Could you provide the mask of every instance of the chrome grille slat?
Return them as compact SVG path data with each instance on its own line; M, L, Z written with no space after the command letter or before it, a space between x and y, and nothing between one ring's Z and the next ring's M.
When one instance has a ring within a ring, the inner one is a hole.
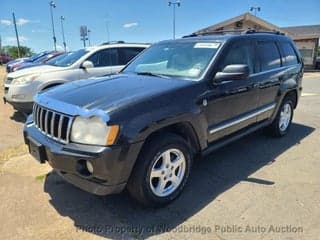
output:
M43 117L43 113L44 109L42 107L40 110L40 119L39 120L40 124L39 125L41 130L43 130L43 120L42 122Z
M53 137L54 135L54 126L55 112L52 112L51 124L51 128L50 132Z
M58 137L60 140L61 136L62 123L64 116L62 115L60 115L58 129Z
M49 137L57 141L64 143L68 143L71 130L71 126L73 118L73 117L62 113L53 111L41 106L41 105L35 103L33 107L33 117L35 126L44 134Z
M46 111L45 114L44 128L46 133L48 133L48 119L49 111Z

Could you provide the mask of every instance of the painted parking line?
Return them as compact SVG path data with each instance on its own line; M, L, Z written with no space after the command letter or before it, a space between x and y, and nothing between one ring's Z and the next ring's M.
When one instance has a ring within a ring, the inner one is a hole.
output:
M314 93L302 93L301 97L302 95L302 97L309 96L316 96L320 95L320 94Z

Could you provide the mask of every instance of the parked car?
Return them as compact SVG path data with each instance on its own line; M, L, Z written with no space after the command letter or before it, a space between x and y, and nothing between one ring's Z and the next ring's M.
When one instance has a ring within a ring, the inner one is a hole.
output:
M20 71L9 73L5 81L4 88L4 101L9 103L17 110L28 113L32 111L33 99L34 95L39 91L53 87L70 81L93 77L97 77L109 74L113 74L119 72L124 66L128 62L140 52L150 45L142 44L122 43L120 44L112 44L81 49L70 54L50 65L44 65L20 70Z
M5 64L13 59L12 58L10 55L3 53L1 53L0 56L0 64Z
M119 75L91 80L84 80L63 85L51 90L40 93L36 96L32 115L28 118L24 128L25 141L32 155L42 163L48 162L65 180L86 191L100 195L104 195L121 192L126 187L133 198L148 206L162 206L174 200L182 191L187 181L195 157L205 155L220 147L261 128L267 128L268 133L278 137L286 135L289 130L294 112L301 92L301 82L303 74L302 59L292 40L286 36L275 33L259 33L252 30L239 35L220 35L191 37L161 42L150 47L124 68Z
M48 54L43 56L32 62L22 62L22 63L15 66L12 70L13 72L19 70L31 67L38 66L44 64L51 59L61 55L65 53L63 52L53 51L49 53Z
M320 69L320 57L317 57L316 60L316 69Z
M6 70L8 73L13 71L13 67L14 68L24 62L33 62L45 55L46 55L53 51L44 51L37 54L34 54L33 56L26 58L22 58L16 59L7 63L6 66Z

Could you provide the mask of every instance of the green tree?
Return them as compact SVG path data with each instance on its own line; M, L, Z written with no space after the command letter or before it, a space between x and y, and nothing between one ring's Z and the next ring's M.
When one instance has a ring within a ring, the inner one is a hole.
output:
M16 58L18 58L19 57L18 52L18 47L16 46L4 46L3 48L4 52L8 53L11 57ZM20 46L20 57L27 57L32 55L33 54L32 50L28 47L24 46Z

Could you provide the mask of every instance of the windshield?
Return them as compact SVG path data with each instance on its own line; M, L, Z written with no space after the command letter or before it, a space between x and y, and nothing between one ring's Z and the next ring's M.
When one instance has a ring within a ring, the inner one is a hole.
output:
M80 50L73 52L62 58L55 61L52 65L56 66L65 67L72 65L74 63L84 55L88 52L84 49L80 49Z
M68 52L70 53L64 53L56 56L52 58L45 62L46 64L50 65L54 65L56 62L61 60L68 55L69 55L73 52Z
M218 42L171 42L167 43L162 43L154 45L145 51L125 68L122 72L127 73L162 75L172 77L179 77L189 79L196 79L200 77L210 63L210 61L216 53L220 45Z

